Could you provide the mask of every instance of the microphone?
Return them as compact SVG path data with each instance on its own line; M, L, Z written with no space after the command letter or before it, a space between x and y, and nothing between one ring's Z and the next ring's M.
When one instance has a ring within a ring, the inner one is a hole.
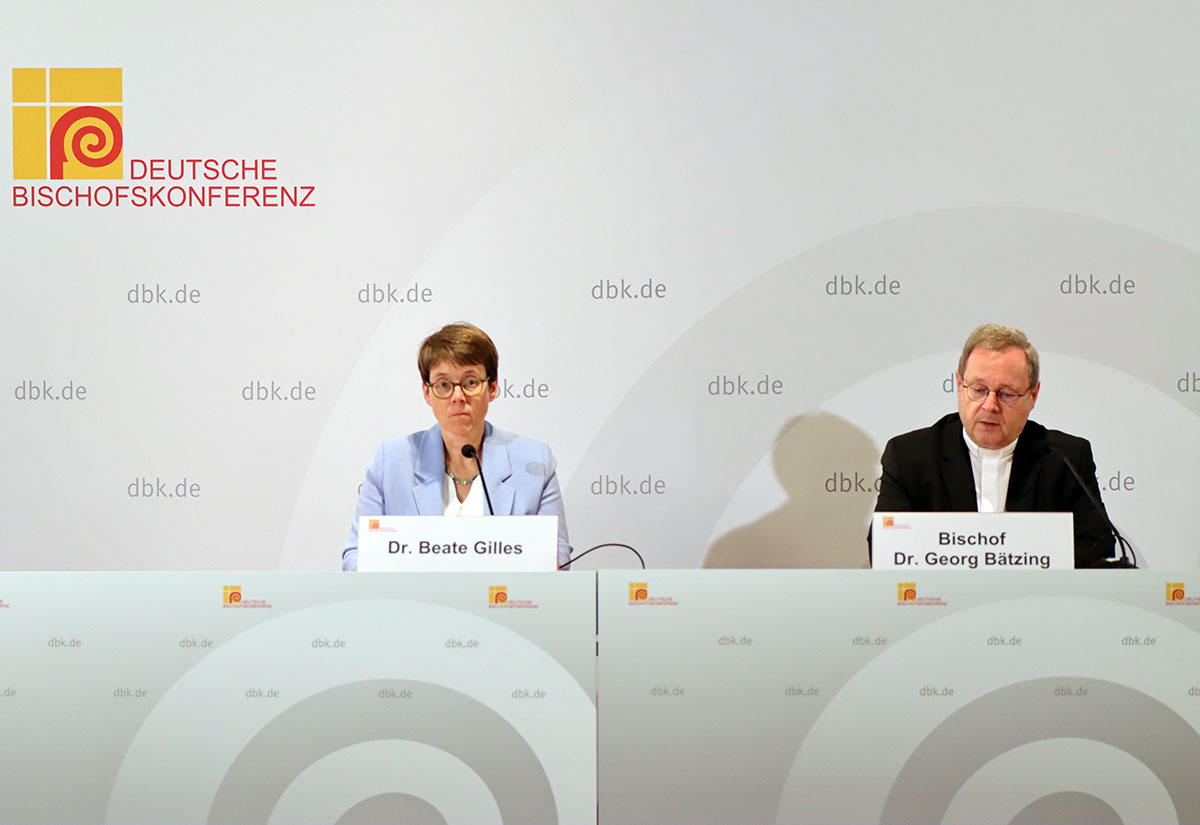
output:
M1095 508L1101 515L1116 540L1121 552L1120 557L1112 560L1102 560L1088 566L1104 568L1136 568L1136 557L1127 540L1123 537L1109 518L1103 506L1072 462L1062 451L1046 440L1042 442L1045 449L1054 453L1060 458L1081 486Z
M479 453L473 445L468 443L461 448L461 453L464 458L471 459L475 459L478 470L478 477L482 484L490 515L494 515L494 511L490 499L482 471L482 467Z

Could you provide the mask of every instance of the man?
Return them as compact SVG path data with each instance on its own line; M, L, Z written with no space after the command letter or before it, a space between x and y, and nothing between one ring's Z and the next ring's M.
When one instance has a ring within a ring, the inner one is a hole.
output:
M974 330L966 341L956 371L958 414L947 415L931 426L890 439L882 456L882 480L875 511L1060 511L1074 514L1075 567L1089 567L1113 555L1114 539L1103 512L1094 505L1065 462L1064 456L1075 466L1099 502L1096 472L1089 441L1028 421L1040 391L1038 354L1022 331L989 323Z

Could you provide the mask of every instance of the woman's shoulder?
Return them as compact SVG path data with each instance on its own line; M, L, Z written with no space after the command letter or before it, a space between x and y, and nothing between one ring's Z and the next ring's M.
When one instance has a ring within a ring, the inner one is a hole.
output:
M385 440L379 443L376 448L376 455L388 458L419 455L422 450L422 446L427 439L434 439L440 448L440 430L436 425L430 429L419 431Z
M487 445L498 446L503 446L511 452L528 454L537 453L549 453L550 447L544 443L519 434L497 428L490 425L485 437L485 450Z

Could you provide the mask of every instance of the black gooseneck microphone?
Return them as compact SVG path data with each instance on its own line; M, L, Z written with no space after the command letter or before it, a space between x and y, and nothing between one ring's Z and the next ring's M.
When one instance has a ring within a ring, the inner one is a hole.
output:
M470 444L465 444L461 449L461 453L466 459L475 459L478 470L478 477L482 484L488 505L489 515L494 513L482 471L480 456L475 447ZM595 550L607 547L621 547L631 550L639 559L642 569L645 569L645 563L640 553L635 549L627 544L613 543L605 543L592 548L568 560L565 566Z
M1121 552L1120 557L1095 563L1091 567L1126 568L1136 568L1136 556L1128 542L1120 533L1108 517L1107 512L1071 460L1060 450L1048 441L1043 442L1045 449L1054 453L1060 458L1084 490L1090 501L1103 518L1116 540Z
M471 444L465 444L461 449L462 456L468 459L475 459L478 471L478 477L482 484L486 500L488 505L489 515L494 515L494 511L490 499L482 471L480 456L475 447Z
M482 484L488 505L489 515L494 513L482 471L480 456L475 447L470 444L465 444L461 449L461 453L466 459L475 459L478 470L478 477ZM645 563L640 553L635 549L627 544L613 543L605 543L592 548L568 560L565 566L595 550L607 547L621 547L631 550L639 559L642 569L645 569Z

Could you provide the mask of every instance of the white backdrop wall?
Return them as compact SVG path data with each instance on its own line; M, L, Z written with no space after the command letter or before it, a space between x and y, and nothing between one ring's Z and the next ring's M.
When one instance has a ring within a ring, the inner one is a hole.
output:
M1188 516L1200 490L1200 351L1193 317L1200 288L1200 167L1195 162L1200 11L1190 2L908 3L720 2L186 2L16 3L6 9L0 51L10 68L120 67L123 153L116 180L13 180L0 212L4 417L0 569L336 569L367 459L377 442L431 424L413 361L419 340L444 323L465 318L485 328L500 346L502 392L491 421L553 445L575 548L629 541L656 567L860 567L882 444L955 408L948 383L962 338L980 322L1022 326L1043 353L1043 389L1033 418L1092 439L1108 509L1152 567L1196 567L1200 553ZM310 207L28 205L28 186L201 186L209 180L147 181L150 160L269 160L277 180L218 181L221 185L311 187ZM627 566L630 556L594 554L579 566ZM0 155L25 152L4 128Z

